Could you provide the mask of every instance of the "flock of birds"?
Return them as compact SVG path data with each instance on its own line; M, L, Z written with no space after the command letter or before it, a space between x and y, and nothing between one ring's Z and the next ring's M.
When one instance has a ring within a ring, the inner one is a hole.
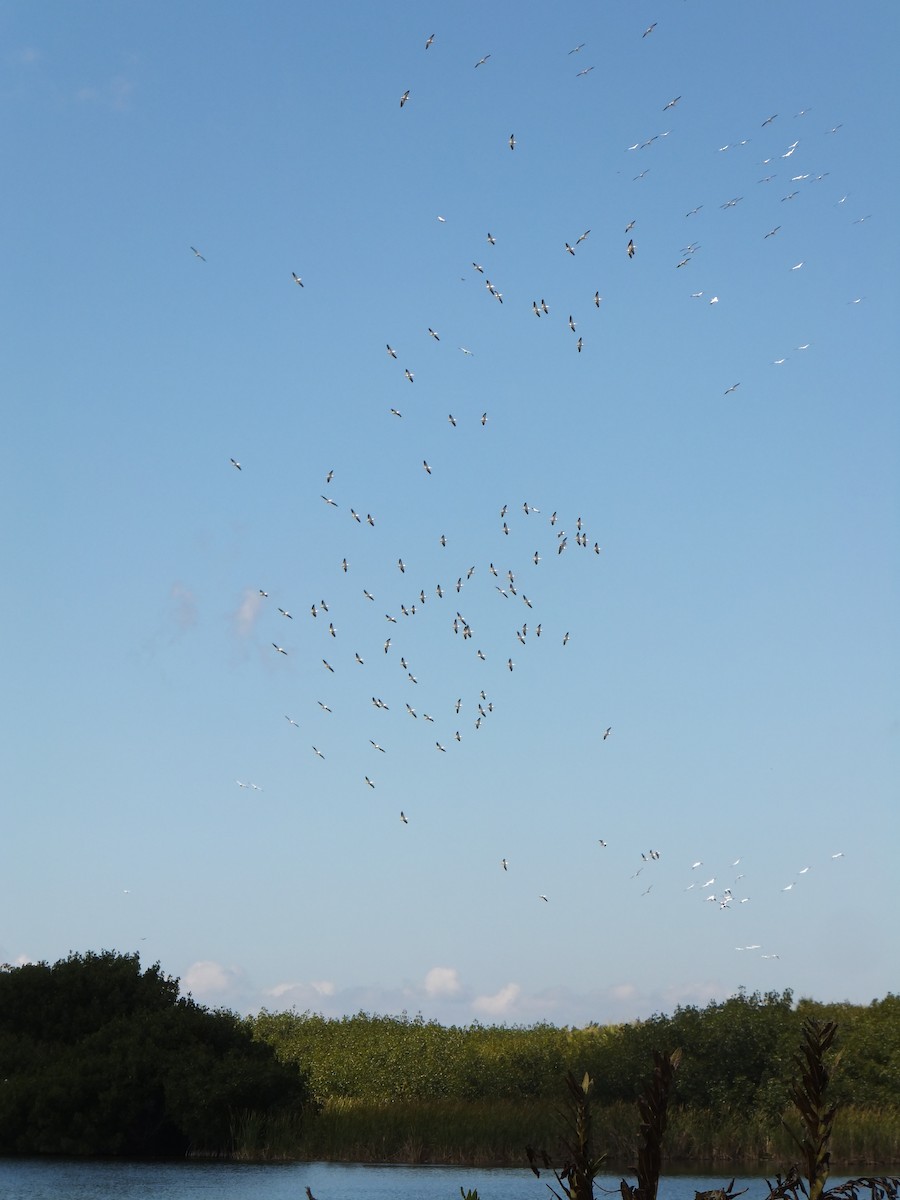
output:
M539 586L543 563L557 561L576 547L598 561L602 553L599 542L590 538L584 518L578 514L567 532L556 510L543 519L540 508L524 500L520 509L523 519L531 520L534 548L524 569L488 562L480 572L476 564L451 570L444 580L406 582L409 567L402 557L393 565L408 592L386 612L365 580L348 598L347 587L356 571L346 554L335 560L333 585L341 580L342 595L335 599L313 598L297 616L315 625L316 648L303 664L323 671L323 690L330 676L348 669L358 673L359 689L367 688L367 662L390 659L398 664L397 683L411 696L421 677L402 636L408 624L434 608L439 609L443 636L455 643L475 671L469 696L448 697L432 713L403 696L370 694L371 707L383 722L391 712L402 713L436 732L433 743L437 752L446 753L472 732L479 733L495 710L495 701L476 672L479 666L497 658L506 672L513 673L517 665L506 645L501 648L477 641L475 612L482 613L486 602L502 604L506 613L519 612L509 625L509 648L514 642L522 653L533 643L552 636L562 648L570 645L571 631L546 625L536 593L524 590ZM294 652L291 640L284 637L285 621L295 624L293 605L273 603L266 588L257 588L251 599L259 611L269 602L275 636L270 642L272 653L287 658ZM334 520L349 518L344 530L377 526L373 513L359 511L330 494L321 493L324 512L334 513ZM506 503L496 513L502 537L509 537L514 514ZM364 734L371 748L383 755L388 751L379 740ZM239 788L262 791L260 784L237 778ZM331 714L334 706L325 699L315 701L321 713ZM300 731L303 724L291 714L283 714L289 726ZM365 772L360 783L374 790L377 782ZM312 754L325 761L325 749L311 743ZM449 545L443 532L435 539L443 551ZM327 486L335 480L334 469L323 476ZM352 628L354 641L349 644L342 630ZM231 458L231 467L243 473L241 461ZM607 726L599 736L605 742L613 730ZM481 583L485 584L470 602L469 594ZM408 825L410 817L401 810L400 821Z
M460 567L458 559L442 579L415 577L402 557L392 567L403 580L403 600L379 605L376 588L365 578L357 579L351 595L343 581L357 576L349 549L338 548L333 559L334 577L303 601L295 616L293 601L279 596L273 602L264 586L254 589L254 603L267 617L272 654L285 659L296 653L287 630L303 619L314 626L317 649L304 659L304 666L321 671L322 698L316 701L321 714L333 714L327 681L337 672L358 671L358 688L370 698L373 720L384 722L375 738L371 728L358 729L359 740L370 743L374 766L359 776L360 788L376 789L378 757L389 754L391 719L415 720L438 754L447 754L484 729L499 701L476 673L491 658L511 673L518 667L513 655L527 655L539 639L554 641L561 651L572 637L542 606L538 593L547 566L581 550L584 564L602 562L602 546L580 514L563 518L526 500L512 508L506 503L496 509L497 533L509 538L513 518L530 533L527 559L510 564L490 561ZM414 700L429 663L416 661L405 643L405 629L432 609L440 609L439 626L431 636L449 638L474 672L468 695L445 696L431 712ZM755 183L767 188L777 181L784 193L771 203L773 212L795 203L804 191L827 179L829 171L793 167L802 158L802 138L783 139L761 162L765 173ZM738 858L700 883L702 860L690 864L691 880L684 889L721 914L751 903ZM322 520L344 521L343 531L376 527L376 516L362 506L357 510L332 488L336 471L323 473ZM481 615L487 603L502 605L509 619L503 643L482 643L479 633ZM367 685L367 666L373 658L397 663L396 683L386 698ZM663 854L655 849L641 852L631 877L646 897L653 891L652 875ZM416 384L415 364L403 363L393 340L384 342L388 359L398 372L398 389ZM622 252L630 262L638 256L638 219L630 216L621 224ZM496 273L474 258L470 264L491 298L501 305L511 300L489 276ZM542 321L551 317L551 304L543 297L519 297L513 301ZM586 349L582 323L566 303L562 308L577 354ZM690 267L701 250L701 242L693 240L682 246L673 267L679 271ZM760 252L784 236L784 221L774 221L759 230ZM626 146L627 153L643 154L671 134L668 128ZM588 228L570 242L561 238L559 252L569 256L580 254L592 231ZM309 752L323 762L330 754L327 734L309 743ZM719 291L690 291L690 299L720 305ZM806 865L781 890L786 894L799 887L813 867ZM707 214L702 202L683 215L695 228ZM778 130L779 113L770 113L757 122L759 130ZM740 194L716 203L723 214L736 209L744 198ZM287 712L283 717L291 731L302 733L307 722ZM663 114L690 103L678 94L660 107ZM736 152L749 143L750 137L718 147L716 153ZM442 334L424 319L422 335L440 343ZM510 152L522 155L522 141L511 132L506 141ZM336 544L343 536L338 525L328 525L323 535ZM598 745L611 738L612 725L597 728ZM400 93L400 110L413 102L411 88ZM804 260L788 260L785 269L795 273L804 267ZM445 551L449 540L443 531L435 531L435 542ZM239 788L262 791L258 783L238 778ZM490 70L491 54L484 54L473 66ZM401 399L389 409L390 418L402 419ZM408 827L414 814L400 808L399 823ZM289 276L297 287L306 290L302 276L292 269ZM740 379L723 390L723 397L733 396L741 386ZM604 299L598 287L593 294L593 307L599 311ZM764 951L759 943L736 946L742 952ZM512 862L505 856L498 860L504 874L512 870ZM496 246L498 237L488 230L485 241L488 248ZM424 457L420 469L430 478L434 469ZM454 430L462 419L449 412L446 420ZM797 353L808 351L812 343L805 340L794 347ZM770 361L779 367L788 360L786 351ZM231 457L231 468L244 474L241 460ZM491 419L485 410L477 420L484 429ZM649 167L632 176L635 183L647 177ZM640 36L647 39L657 28L655 21ZM805 121L810 109L802 109L793 119ZM192 245L194 257L206 264L206 257ZM594 70L590 65L576 73L580 79ZM425 40L426 51L435 44L434 33ZM470 357L474 351L461 344L458 350ZM599 849L606 852L609 842L598 838ZM539 901L550 904L549 895L539 892ZM580 55L585 42L568 52ZM835 202L840 210L847 200L845 195ZM767 950L762 958L779 958ZM521 560L521 538L515 543Z

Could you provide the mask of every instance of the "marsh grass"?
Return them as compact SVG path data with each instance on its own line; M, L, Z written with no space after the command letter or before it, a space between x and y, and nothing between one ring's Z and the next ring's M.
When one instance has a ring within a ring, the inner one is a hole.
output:
M525 1145L555 1147L559 1137L559 1102L547 1100L449 1100L377 1102L340 1098L326 1101L317 1115L309 1117L289 1157L313 1161L432 1163L480 1166L523 1166ZM725 1108L690 1109L670 1107L663 1151L664 1168L716 1167L770 1171L791 1158L797 1148L778 1117L767 1120L761 1113ZM841 1167L873 1167L900 1162L900 1109L842 1109L832 1135L832 1164ZM641 1119L634 1105L618 1104L593 1107L593 1143L613 1170L622 1170L633 1161Z
M230 1125L231 1149L228 1157L237 1161L292 1161L302 1156L301 1151L305 1123L302 1114L251 1110L242 1110L232 1114Z
M308 1125L302 1144L302 1157L310 1160L462 1164L470 1165L521 1166L524 1145L556 1131L557 1107L549 1101L471 1101L447 1100L376 1102L340 1098L327 1101Z

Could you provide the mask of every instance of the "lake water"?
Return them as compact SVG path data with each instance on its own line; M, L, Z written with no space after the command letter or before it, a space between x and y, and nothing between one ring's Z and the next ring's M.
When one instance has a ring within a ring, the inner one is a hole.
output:
M267 1165L198 1162L152 1163L0 1159L0 1200L232 1200L305 1200L308 1185L317 1200L460 1200L460 1188L477 1189L481 1200L548 1200L547 1175L538 1180L526 1169L476 1169L463 1167L381 1166L314 1163ZM660 1184L659 1200L694 1200L695 1191L720 1187L729 1182L725 1176L706 1177L684 1175L667 1177ZM738 1180L735 1187L748 1186L747 1200L762 1200L768 1190L762 1178ZM597 1181L618 1196L619 1175ZM598 1198L604 1194L598 1185Z

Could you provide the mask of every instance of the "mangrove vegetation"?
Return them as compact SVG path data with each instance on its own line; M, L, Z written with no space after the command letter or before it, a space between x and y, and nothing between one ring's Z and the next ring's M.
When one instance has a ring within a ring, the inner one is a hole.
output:
M840 1169L900 1164L900 996L891 994L868 1005L822 1004L783 993L750 994L621 1025L444 1026L419 1017L363 1014L337 1019L293 1011L243 1017L197 1004L157 965L142 970L138 956L104 951L0 970L0 1154L223 1156L243 1158L522 1166L526 1147L551 1147L559 1142L560 1104L589 1079L592 1161L618 1169L634 1160L648 1120L647 1090L650 1075L665 1084L665 1138L657 1147L669 1167L762 1170L797 1159L797 1050L812 1022L831 1031L816 1060L828 1074L828 1154ZM573 1146L585 1131L568 1130Z

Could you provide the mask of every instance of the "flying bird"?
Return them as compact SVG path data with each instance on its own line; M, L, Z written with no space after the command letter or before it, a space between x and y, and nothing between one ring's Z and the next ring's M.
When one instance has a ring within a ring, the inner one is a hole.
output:
M635 253L635 246L633 240L630 239L626 249L629 258L633 258Z
M292 277L295 283L301 287L304 287L302 280L296 273L292 271Z
M425 45L426 50L431 47L433 43L435 35L431 34L427 39Z
M192 245L190 248L195 256L197 258L204 262L206 261L204 256L195 248Z
M408 88L403 94L400 99L400 105L401 109L405 104L409 97L410 93Z
M512 133L509 138L509 146L511 150L514 150L516 143L515 137Z
M241 465L238 461L231 457L230 461L232 466L236 469L240 471L242 469Z
M657 27L657 22L653 22L650 26L646 28L642 34L642 38L647 36Z
M489 53L480 59L475 65L475 68L479 67L479 66L484 64L491 56Z
M279 653L286 656L288 652L282 647L276 644L277 643L272 643L272 645L276 650Z

